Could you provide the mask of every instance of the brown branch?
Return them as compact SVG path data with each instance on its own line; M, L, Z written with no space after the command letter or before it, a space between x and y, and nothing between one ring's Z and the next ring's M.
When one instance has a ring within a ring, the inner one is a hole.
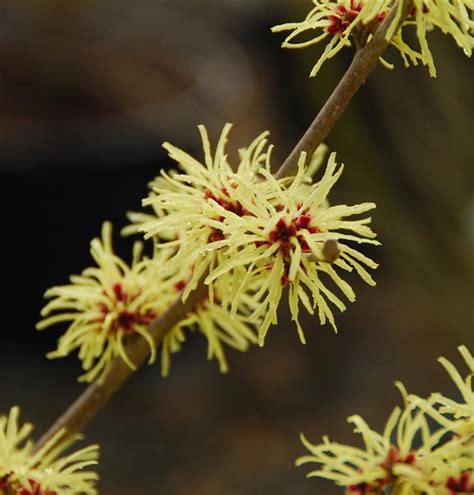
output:
M385 37L396 15L397 5L395 5L374 34L372 38L364 47L357 51L351 64L335 89L303 136L277 172L275 177L280 178L295 175L301 153L306 152L306 156L310 158L316 150L323 142L341 115L352 98L376 66L381 56L390 43ZM403 0L402 11L399 26L408 15L413 5L413 0Z
M81 431L105 405L114 394L125 382L134 371L118 356L112 361L109 369L101 383L95 382L89 385L86 389L68 408L37 442L35 446L36 451L49 440L60 430L64 428L67 430L67 435L72 435ZM208 286L204 284L202 279L196 290L191 293L187 300L183 303L180 297L157 319L149 327L149 331L158 346L165 336L208 294ZM139 368L146 361L150 351L148 343L138 336L129 340L127 344L127 353L133 363Z
M301 152L306 151L309 157L322 142L335 124L352 97L374 68L379 58L390 42L385 39L385 35L395 15L395 6L365 48L359 50L350 66L331 96L305 134L276 174L277 178L294 175ZM35 448L39 449L61 429L66 429L69 436L82 430L106 404L116 391L118 391L133 371L119 356L113 360L105 377L101 383L93 383L79 396L38 441ZM197 288L184 303L178 298L169 309L150 325L149 330L158 346L164 338L206 295L208 289L202 280ZM127 345L127 353L138 368L142 365L149 355L149 347L142 338L132 338ZM403 0L402 20L407 16L412 4L412 0Z

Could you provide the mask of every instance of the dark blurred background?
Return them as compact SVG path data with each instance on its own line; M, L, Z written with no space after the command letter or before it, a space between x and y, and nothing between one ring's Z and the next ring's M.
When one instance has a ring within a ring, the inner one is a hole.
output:
M314 443L325 433L340 441L353 440L345 418L356 411L379 429L399 398L392 381L402 379L410 390L424 395L433 390L452 392L452 387L434 358L443 354L458 363L456 344L474 344L474 143L473 65L451 41L434 32L430 40L440 76L431 80L425 68L404 69L395 51L387 56L398 65L394 71L377 68L327 140L347 169L332 195L333 203L375 201L374 226L384 247L366 251L382 264L376 274L378 286L372 290L355 277L351 278L359 300L338 318L339 335L310 318L305 323L308 344L302 347L284 309L279 327L271 330L264 349L253 348L246 355L229 352L231 373L220 376L216 363L205 361L205 342L198 336L190 337L185 349L174 358L171 377L162 380L157 366L140 370L86 431L88 441L102 444L101 494L231 495L343 493L325 482L304 479L305 468L293 468L294 459L304 452L297 435L303 430ZM321 46L299 51L280 51L281 35L270 34L271 25L302 18L311 5L308 0L2 0L0 7L0 195L3 213L2 246L4 252L0 403L3 412L20 403L24 418L36 422L38 435L84 387L74 381L80 370L75 358L49 362L43 355L54 347L58 331L35 332L44 290L91 264L87 247L105 219L113 220L117 232L125 223L124 212L139 207L148 183L168 162L160 144L167 140L202 157L196 125L204 122L215 139L226 121L234 122L232 147L247 145L262 130L269 129L277 146L273 162L278 166L317 112L351 60L350 50L325 65L316 80L307 77ZM117 251L126 256L131 242L117 240Z

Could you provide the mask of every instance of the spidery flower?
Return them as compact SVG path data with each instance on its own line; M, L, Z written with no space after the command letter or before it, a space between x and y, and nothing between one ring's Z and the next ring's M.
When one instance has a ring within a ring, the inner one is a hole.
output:
M153 191L154 189L165 190L176 193L180 189L173 187L173 183L168 181L165 177L159 176L153 179L148 185L150 189L148 201L150 212L138 211L131 211L127 212L127 217L130 223L121 230L121 235L126 236L141 234L144 230L144 225L154 221L158 218L162 218L167 215L167 211L160 205L160 201L154 201L156 195ZM165 241L169 242L179 239L180 231L176 230L172 224L169 224L168 228L160 229L158 234L155 238L156 242ZM171 171L168 175L173 176L175 172Z
M396 489L397 493L415 495L453 495L457 493L471 493L474 489L474 447L471 434L466 434L465 429L461 435L456 421L446 421L434 432L430 431L431 406L440 398L433 396L425 402L415 396L409 396L401 384L396 383L403 395L405 404L403 409L395 408L388 420L382 434L372 430L360 416L352 416L347 420L355 426L355 432L360 434L364 444L363 448L340 444L323 437L323 443L314 446L302 436L302 442L311 453L296 460L296 464L316 463L318 467L307 475L326 478L346 488L346 494L370 495L382 495ZM467 361L473 360L466 348L460 348ZM453 410L443 412L453 416Z
M394 4L392 0L313 0L314 6L304 21L287 23L271 28L274 32L291 31L283 43L283 48L303 48L325 40L329 40L321 56L311 72L311 76L315 76L325 61L331 58L341 50L354 42L358 48L364 46L371 38ZM400 53L406 66L422 64L427 66L431 76L436 76L434 61L427 40L427 34L435 28L452 37L458 46L470 57L474 43L473 0L414 0L412 9L400 28L396 30L400 18L402 2L398 1L399 10L387 32L387 38ZM418 44L414 46L405 40L405 31L414 29ZM381 58L382 63L389 68L394 67Z
M473 19L474 5L473 0L414 0L414 5L409 16L403 23L401 28L395 33L393 28L387 32L387 37L394 35L391 41L392 45L399 51L404 61L405 66L421 64L427 66L431 76L436 78L436 69L433 57L428 43L427 34L434 29L439 29L445 34L450 36L466 55L470 57L474 46L474 23ZM418 46L413 47L404 40L404 32L414 30L418 42ZM395 17L394 24L398 21L398 17Z
M162 345L161 366L162 375L166 377L169 373L171 354L179 351L186 337L186 330L200 333L207 339L207 358L210 360L214 358L218 361L220 371L224 373L228 372L229 368L225 350L226 346L242 352L247 351L250 344L257 344L257 338L255 332L255 320L251 320L249 316L255 308L255 303L249 295L244 293L240 298L238 309L235 315L231 315L221 304L219 298L220 289L218 283L212 287L213 295L212 299L207 296L166 336ZM176 285L178 293L185 287L187 281L183 280Z
M141 227L145 234L145 238L157 237L164 238L162 244L157 244L157 248L178 247L177 252L167 267L171 271L182 271L182 278L186 278L189 265L193 265L192 277L187 284L183 295L186 299L206 270L220 264L220 250L228 244L220 228L221 224L219 216L206 217L202 212L210 199L216 201L226 210L241 216L247 214L244 205L234 199L232 178L237 175L244 180L257 186L258 182L257 169L270 158L266 146L268 133L263 133L252 142L248 148L239 151L239 160L235 173L229 162L225 149L228 135L232 126L228 123L223 130L213 155L207 133L205 126L198 126L204 150L204 164L185 152L168 143L163 145L173 160L177 162L179 170L171 173L161 172L162 177L152 183L153 194L143 201L143 206L151 206L157 211L166 213L157 215L153 220L143 222ZM174 234L174 240L169 240L170 228Z
M385 0L374 0L370 2L361 0L313 0L314 6L302 22L291 22L276 26L272 28L272 32L291 31L281 46L287 48L304 48L326 40L328 41L321 56L312 70L310 76L314 77L318 72L325 61L333 57L344 48L351 45L352 36L354 31L359 31L366 28L373 30L384 17L380 13L385 11L385 7L389 2Z
M377 264L354 248L350 246L350 242L376 244L375 235L368 225L371 218L348 218L357 215L362 215L376 206L372 203L364 203L353 206L340 205L328 206L327 196L343 171L343 166L337 168L334 152L330 157L323 177L316 183L310 182L304 163L305 155L301 156L297 175L292 179L275 180L267 170L261 170L268 188L265 196L257 189L235 179L239 186L233 191L244 203L248 214L241 217L223 209L215 202L210 202L209 207L220 213L222 220L221 230L228 242L227 259L212 271L206 280L210 283L225 275L228 279L227 287L233 288L223 295L223 304L232 306L232 315L237 309L241 291L253 292L256 309L252 314L253 318L264 318L258 335L261 345L270 326L277 322L277 310L285 288L287 288L290 311L299 333L301 341L305 342L303 331L299 323L299 308L300 302L311 315L316 308L322 325L328 321L336 329L335 320L329 302L342 311L347 308L344 303L327 285L328 281L335 285L349 302L355 301L355 293L348 283L342 279L337 270L350 271L355 270L369 285L376 285L365 267L376 268Z
M33 428L31 424L26 423L20 427L18 423L19 407L12 407L8 417L0 417L0 493L10 495L97 495L95 483L98 478L97 474L87 469L91 466L97 464L98 454L98 445L93 445L63 456L61 455L70 445L72 441L61 441L65 431L59 432L39 450L34 451L34 445L28 438Z
M71 285L50 288L46 293L46 297L52 299L42 310L43 320L36 325L39 330L64 321L71 323L59 340L57 350L47 355L51 358L63 357L78 349L83 369L87 372L79 379L90 382L97 377L103 377L112 358L119 356L132 368L136 367L128 357L125 347L125 341L129 336L138 335L146 340L150 348L150 363L155 360L155 344L147 329L148 325L170 304L174 296L171 290L156 283L155 273L158 269L157 265L141 257L142 247L141 243L134 243L133 263L130 267L113 252L111 223L106 222L103 227L101 239L95 238L91 244L91 254L98 266L88 268L79 276L71 275ZM171 279L167 285L173 284Z
M445 369L457 387L460 394L461 400L457 401L447 397L439 393L434 393L427 399L423 399L412 394L411 399L413 403L422 407L440 424L458 434L469 435L474 437L474 392L473 387L474 365L474 358L466 346L459 346L458 349L468 368L468 374L463 378L461 374L450 361L443 357L439 357L439 361Z
M218 361L220 371L224 373L229 370L225 348L229 347L242 352L248 350L249 346L257 342L254 326L255 322L250 322L249 314L255 309L253 300L246 294L242 295L237 313L232 316L220 305L219 294L223 291L218 282L211 286L212 299L207 295L165 336L161 344L161 370L162 376L168 376L171 364L171 355L180 351L185 341L188 332L198 332L206 338L208 351L207 356L209 360L214 358ZM153 274L153 282L164 292L163 299L174 302L185 289L192 277L193 270L188 265L186 278L178 279L172 275L167 267L175 251L171 248L161 248L155 250L152 263L156 265L156 270ZM132 224L125 232L130 233L136 232L137 225ZM132 217L137 220L140 226L140 217ZM184 270L180 270L181 276Z
M254 140L249 147L240 151L240 161L234 172L228 162L224 146L230 126L226 124L213 157L204 127L200 127L205 153L205 165L180 150L165 144L181 170L169 176L163 172L163 178L167 178L171 187L154 187L155 196L147 198L144 203L164 210L168 213L142 225L147 237L155 237L171 226L180 233L175 240L157 244L157 249L172 247L177 250L167 265L169 270L185 270L189 265L193 265L193 274L183 294L184 300L205 272L210 272L205 281L209 286L209 299L214 302L214 284L220 284L218 299L223 308L231 307L231 317L237 316L244 295L254 300L250 320L259 326L259 340L261 345L270 325L277 322L277 309L284 290L288 287L290 308L303 342L304 338L298 319L300 302L312 314L316 307L322 324L328 321L335 327L335 321L328 301L343 311L346 307L342 300L326 286L325 279L333 282L349 301L356 299L353 290L335 270L356 271L368 284L375 284L364 265L375 269L375 263L350 245L350 242L379 244L373 239L375 235L368 226L370 218L348 219L354 215L361 215L374 207L373 202L352 206L328 206L327 195L342 172L342 167L336 170L335 154L331 155L326 171L320 181L313 183L310 175L322 164L324 147L312 158L308 167L304 166L306 156L302 155L297 176L277 180L270 173L270 148L266 149L266 132Z

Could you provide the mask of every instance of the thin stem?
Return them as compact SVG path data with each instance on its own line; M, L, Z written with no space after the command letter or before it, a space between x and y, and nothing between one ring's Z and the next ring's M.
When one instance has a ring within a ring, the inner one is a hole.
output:
M67 435L72 435L82 430L96 415L135 370L131 369L119 356L113 360L107 373L102 381L90 384L86 389L68 408L44 434L35 445L35 450L39 449L59 431L63 428L67 430ZM149 331L158 346L164 338L201 300L207 296L208 290L202 279L197 287L184 303L179 297L160 317L150 324ZM131 338L127 344L127 354L138 369L149 356L149 346L143 338Z
M275 177L280 178L295 175L301 153L305 152L308 160L322 143L344 111L349 102L376 66L381 56L390 43L390 39L386 39L386 35L396 17L398 6L396 4L379 27L372 38L364 47L357 51L351 64L331 95L305 133L277 172ZM413 0L403 0L398 27L409 14L413 4Z
M359 50L350 66L338 85L318 115L277 173L277 178L294 175L301 152L306 152L310 156L323 141L343 112L349 101L374 68L379 58L390 42L385 39L386 33L395 17L397 6L396 4L366 47ZM67 429L67 435L72 435L82 430L106 404L115 392L119 390L134 370L129 368L119 356L113 360L107 373L100 383L94 382L78 397L37 442L35 449L37 450L55 435L60 429ZM166 336L207 294L208 287L201 281L185 302L178 298L169 309L150 325L149 331L158 346ZM142 365L149 355L149 347L143 339L131 338L127 344L127 353L138 368ZM414 0L403 0L401 23L408 14Z

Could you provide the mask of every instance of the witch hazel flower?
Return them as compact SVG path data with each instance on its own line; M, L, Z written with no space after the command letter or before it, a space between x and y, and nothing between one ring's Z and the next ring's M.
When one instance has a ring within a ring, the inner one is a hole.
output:
M336 270L355 271L369 284L375 284L366 268L376 268L377 264L351 246L351 242L379 244L369 226L370 218L347 218L362 215L376 206L372 202L353 206L328 206L327 195L342 172L342 167L336 170L335 154L330 157L326 172L318 183L312 183L311 174L320 167L325 149L321 148L304 167L305 155L301 156L297 177L275 179L270 172L270 148L266 148L266 132L258 137L248 148L241 150L239 166L233 172L225 153L225 143L230 126L226 125L213 157L205 129L201 127L206 162L202 164L182 151L167 145L168 150L178 163L181 170L171 175L163 173L162 177L168 180L170 187L155 187L153 196L145 200L145 204L164 210L168 213L141 225L147 236L155 238L171 226L181 233L173 240L156 243L157 250L172 247L176 250L167 264L168 270L181 273L193 265L193 272L183 292L184 300L207 271L206 283L209 287L209 300L214 302L214 285L219 284L218 300L222 308L231 308L231 317L235 318L244 297L251 297L255 303L249 319L259 327L259 341L262 345L269 326L277 322L277 309L284 290L288 288L291 313L303 342L304 336L298 319L300 302L312 315L316 308L322 324L329 322L336 328L330 303L343 312L347 305L327 286L327 281L333 282L349 302L355 299L354 291Z
M255 309L253 299L246 294L242 295L237 313L231 316L220 304L219 295L222 291L217 282L210 289L212 293L212 300L208 294L170 331L166 334L161 343L161 375L166 378L170 372L172 355L178 353L182 348L189 333L198 333L204 336L207 342L207 360L216 359L219 365L219 370L226 374L229 370L226 348L230 348L242 352L248 351L250 345L258 343L255 331L256 321L250 321L250 313ZM165 299L173 301L182 294L192 277L193 269L188 267L187 276L179 279L175 276L170 278L170 272L167 267L175 252L174 248L165 249L161 248L155 250L152 262L158 266L154 276L154 282L167 292ZM129 213L128 217L133 223L121 230L123 235L137 234L142 224L154 218L151 214ZM151 183L156 185L161 176ZM171 239L165 232L164 239ZM159 212L155 211L156 216L161 216Z
M461 400L456 401L439 393L433 393L427 400L414 395L410 395L410 400L416 405L425 409L426 413L441 425L449 429L455 434L470 437L474 443L474 392L473 388L474 366L474 357L466 346L459 346L458 350L467 366L468 370L467 375L463 377L453 364L445 358L441 356L438 360L444 368L458 389Z
M439 409L439 412L445 416L451 417L457 420L465 421L465 430L470 432L474 437L474 392L473 388L474 366L474 357L466 346L459 346L458 349L468 368L468 374L463 378L459 372L450 361L442 357L438 359L458 388L462 399L461 401L455 401L445 397L440 393L433 394L431 398Z
M120 356L133 370L136 366L128 357L125 344L128 338L137 335L146 340L150 349L150 363L154 362L156 355L156 347L153 339L148 331L148 325L172 303L174 295L167 287L156 283L156 276L158 266L142 256L142 243L135 243L132 263L130 267L114 253L112 243L112 226L107 221L103 226L101 239L95 238L91 244L91 254L98 266L87 268L80 276L74 275L70 277L71 285L53 287L46 292L45 297L51 299L40 314L45 318L36 325L41 330L61 322L70 322L69 326L58 342L57 350L48 354L50 358L64 357L77 350L85 372L79 380L89 382L104 376L112 359ZM167 285L172 285L173 281L169 280Z
M246 148L239 150L239 158L236 167L231 166L226 153L226 143L232 124L227 124L224 128L213 154L205 126L199 126L204 152L204 162L202 163L182 150L168 143L163 145L180 169L169 173L161 172L162 176L152 184L153 194L143 201L143 206L151 206L156 210L162 211L166 214L156 216L153 220L142 222L141 228L145 233L145 238L162 238L162 242L155 245L159 249L176 246L177 252L168 266L170 271L183 270L183 278L187 276L186 270L189 265L193 264L193 273L184 290L183 296L184 300L194 288L206 270L219 264L223 250L227 244L220 228L221 224L220 216L205 216L203 211L210 200L218 202L224 209L239 215L246 215L245 206L234 198L234 184L233 177L238 177L257 187L259 181L257 170L269 160L269 152L267 148L267 132L260 135ZM174 241L165 235L171 228L174 233Z
M317 463L317 468L309 473L308 477L314 476L328 479L345 488L346 494L367 495L382 495L386 493L397 493L409 495L451 495L472 493L474 489L474 433L466 428L459 428L460 422L470 417L461 407L461 421L453 410L458 411L459 404L436 393L426 400L407 393L402 384L395 382L404 399L404 409L396 407L390 416L382 434L372 430L360 416L354 415L347 420L355 426L355 432L360 434L364 444L363 448L346 445L331 441L325 436L321 444L313 445L302 436L302 442L310 453L296 460L297 466L309 463ZM472 391L470 381L462 381L457 371L450 367L449 374L458 379ZM468 365L472 364L472 357L465 347L461 345L460 350ZM430 428L434 425L432 419L438 421L439 427L432 432ZM438 406L442 402L442 406L433 413L433 406ZM437 412L444 416L440 422ZM446 405L450 410L443 410Z
M207 360L217 359L220 372L227 373L229 368L226 352L226 347L242 352L248 351L250 345L258 343L255 328L259 324L249 317L255 309L255 302L252 297L245 293L241 295L238 308L235 314L231 315L222 305L219 298L222 289L219 282L212 286L212 298L207 295L197 305L163 340L161 352L161 371L163 376L168 376L170 369L171 355L180 351L185 340L187 332L198 332L206 338L207 344ZM183 280L176 284L177 296L185 288L187 281Z
M237 310L240 294L245 291L252 293L257 307L251 318L264 318L259 330L259 341L262 346L269 327L277 322L277 311L285 290L288 289L288 298L291 315L296 324L301 341L306 342L299 320L299 309L300 303L312 315L316 309L322 325L328 322L337 330L331 304L341 311L346 309L345 303L328 286L329 281L350 303L356 299L352 288L339 274L340 270L348 272L355 271L368 285L376 285L367 268L375 269L378 265L350 244L380 244L374 239L375 234L369 227L370 217L358 218L375 207L374 203L364 203L352 206L342 205L328 206L327 196L342 173L343 166L337 167L334 152L330 157L323 177L316 183L309 183L304 154L300 158L297 175L293 178L276 180L267 170L260 170L268 185L267 197L243 183L239 183L236 193L246 198L247 215L239 216L222 208L215 202L210 202L209 206L222 216L222 231L228 242L227 258L209 274L205 282L210 283L224 276L232 289L223 296L223 304L231 306L231 315Z
M322 54L310 73L310 77L314 77L319 71L324 62L333 57L347 46L351 46L354 32L358 32L369 24L374 28L384 17L380 15L388 1L384 0L365 1L361 0L313 0L314 6L303 21L286 23L272 27L273 32L291 31L282 44L282 48L304 48L316 44L325 40L329 40Z
M364 444L363 448L333 442L324 436L322 444L313 445L302 435L301 440L310 453L297 459L296 465L300 466L307 463L316 463L318 468L308 473L307 477L321 477L332 481L346 489L346 494L365 495L382 495L396 488L398 493L414 495L452 495L459 493L458 488L470 486L473 462L472 450L459 439L442 442L448 432L445 428L430 432L428 419L423 410L407 405L403 408L395 408L388 420L382 433L375 432L359 415L349 417L348 421L354 425L354 432L360 434ZM399 385L405 395L404 388Z
M19 407L13 407L7 416L0 417L0 493L7 495L97 495L96 482L98 476L90 467L98 464L98 445L92 445L71 453L63 455L64 451L70 447L72 439L64 440L65 431L61 430L39 449L35 449L32 441L28 440L33 427L29 422L19 426Z
M85 269L81 276L72 276L70 285L50 288L45 296L52 299L42 311L43 320L36 325L41 330L62 322L72 322L59 340L57 350L48 354L50 358L64 357L78 350L84 373L79 380L90 382L104 377L112 360L118 357L124 360L134 370L136 366L127 355L127 343L130 338L137 336L146 340L150 350L149 364L156 360L156 345L149 331L149 325L169 308L183 292L192 276L192 269L187 267L187 277L183 280L178 273L170 274L167 266L175 250L169 249L156 249L151 259L142 257L142 242L135 243L133 261L130 267L113 252L111 223L106 222L103 227L102 238L92 240L91 253L98 266ZM253 324L248 320L252 301L244 296L237 316L232 318L217 304L218 284L213 285L213 301L207 296L166 335L161 344L161 373L167 377L170 367L171 354L178 352L185 340L187 331L196 331L204 335L208 343L208 359L217 358L221 372L228 371L225 346L244 352L257 340Z
M322 444L312 445L302 434L301 441L310 453L297 459L296 466L300 466L307 463L313 463L317 465L317 469L309 472L306 477L319 477L331 480L337 484L346 488L346 493L359 495L372 494L383 494L386 488L393 484L396 477L394 470L400 465L412 466L416 461L416 454L411 448L412 436L419 431L421 424L414 427L411 423L409 429L403 429L399 426L398 431L403 435L401 439L402 446L392 444L391 436L397 425L405 425L407 421L418 421L408 413L401 418L401 408L396 408L387 422L383 434L378 433L370 428L360 416L350 416L347 421L354 425L356 433L360 434L364 443L364 448L353 447L330 441L328 437L323 437Z
M371 38L392 7L398 5L395 17L385 36L399 52L406 66L422 64L428 67L431 76L436 76L436 70L426 35L435 28L450 36L467 56L471 55L474 44L474 23L473 18L474 2L470 0L413 0L413 6L407 18L397 31L401 13L402 2L390 0L313 0L314 6L303 21L286 23L272 28L272 32L291 31L283 43L283 48L303 48L316 44L325 40L329 40L322 54L310 74L311 78L316 75L325 61L331 58L344 48L354 44L359 48L370 42ZM413 29L418 45L406 41L405 31ZM389 68L394 66L380 58L382 64Z
M433 56L429 47L427 36L433 29L438 29L452 38L469 58L474 47L474 2L470 0L414 0L412 9L409 16L398 31L394 33L394 27L400 17L394 19L393 28L387 32L387 37L393 35L391 43L400 53L406 67L420 63L427 67L431 76L435 78L437 73ZM414 32L418 42L418 46L413 47L411 42L404 41L404 33L410 30Z

